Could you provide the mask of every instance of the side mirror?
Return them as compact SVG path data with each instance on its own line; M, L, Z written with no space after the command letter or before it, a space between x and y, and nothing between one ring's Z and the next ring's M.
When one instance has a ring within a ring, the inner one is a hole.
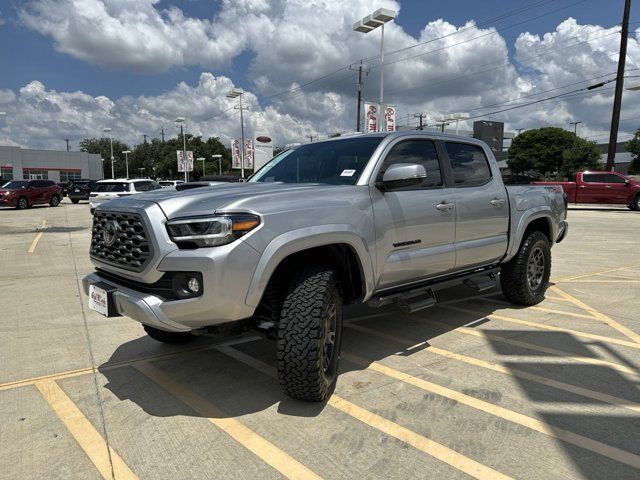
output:
M383 191L388 191L401 188L420 185L427 176L424 166L417 164L407 164L399 163L391 166L384 172L382 182L377 182L377 187Z
M625 179L625 185L628 186L630 185L630 181L629 179Z

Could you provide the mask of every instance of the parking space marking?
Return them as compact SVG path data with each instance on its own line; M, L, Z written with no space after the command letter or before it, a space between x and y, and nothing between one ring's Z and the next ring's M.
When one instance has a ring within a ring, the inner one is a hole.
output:
M638 343L606 336L579 331L571 329L533 322L495 314L484 315L483 313L475 311L469 309L465 309L448 305L442 305L442 308L444 308L474 315L480 315L484 318L500 320L541 329L564 332L576 336L624 346L637 349L640 349L640 344Z
M182 385L148 362L138 362L134 367L173 396L191 408L199 414L204 416L214 425L223 431L240 444L286 477L292 479L317 479L321 478L305 466L234 418L224 418L225 416L215 405Z
M113 479L118 480L136 479L138 478L129 468L119 455L110 447L102 436L54 380L40 380L34 384L48 403L96 467L103 478L109 480Z
M552 313L562 315L578 318L584 319L593 320L594 316L590 315L583 314L548 308L544 307L534 306L530 306L526 309L531 310L540 311L548 313ZM485 300L490 302L508 305L507 303L496 299L486 298Z
M613 319L607 315L588 305L568 293L557 287L552 286L553 291L565 298L572 303L590 314L596 319L602 321L629 338L640 344L640 334L637 333Z
M35 250L38 243L44 232L43 231L39 231L34 239L31 244L28 250L28 253L34 253ZM46 220L43 220L40 228L41 230L45 228L46 224Z
M429 347L424 350L437 355L511 376L524 379L560 390L575 394L611 405L627 409L636 412L640 412L640 404L622 398L559 381L513 368L507 368L502 365L446 350L426 344L428 342L421 342ZM408 350L413 347L413 341L408 339L389 334L355 324L349 323L346 327L374 336L395 342L406 346Z
M597 275L602 274L630 269L633 269L640 266L640 264L636 264L628 266L594 272L589 273L580 275L567 277L557 279L553 279L550 281L554 283L561 282L567 282Z
M397 424L385 418L356 405L334 394L328 399L327 404L373 428L397 439L475 478L486 480L500 479L507 480L511 478L495 470L457 452L441 444ZM216 347L221 352L264 373L270 377L277 378L275 368L255 358L228 346Z
M454 400L460 403L538 432L593 452L633 467L640 469L640 456L624 450L564 429L550 425L537 419L493 404L405 373L376 362L372 362L343 351L342 357L353 363L429 392Z
M596 358L575 356L568 352L538 345L506 337L492 333L488 330L477 331L471 328L465 327L457 327L454 331L468 335L472 335L482 338L488 338L495 341L506 344L526 349L540 352L582 363L607 367L614 370L634 375L640 375L640 372L636 369L623 365ZM451 326L443 322L431 320L431 323L435 323L444 326ZM531 333L524 330L522 333Z
M181 349L179 351L147 356L134 359L111 363L100 368L104 371L133 365L137 362L170 358L193 352L209 350L214 348L219 345L233 345L252 341L262 338L255 336L250 336L233 340L202 346ZM57 380L92 373L98 369L98 367L86 367L80 369L67 371L19 380L4 383L0 384L0 391L31 385L38 381L48 379Z

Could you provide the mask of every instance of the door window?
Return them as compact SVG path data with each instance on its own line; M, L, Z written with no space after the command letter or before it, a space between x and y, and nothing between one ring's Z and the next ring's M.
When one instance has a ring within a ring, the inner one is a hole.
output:
M454 184L457 187L479 186L485 184L491 180L492 176L488 161L483 149L479 146L465 143L445 142L446 150L450 160L453 174Z
M617 183L624 184L626 180L622 177L612 174L604 174L604 182L609 183Z
M401 190L410 190L442 187L442 177L439 160L437 154L434 142L429 140L416 140L402 141L393 146L387 155L385 159L379 174L379 180L381 181L385 171L391 166L395 164L417 164L422 165L425 169L427 176L420 185L394 189L394 191Z

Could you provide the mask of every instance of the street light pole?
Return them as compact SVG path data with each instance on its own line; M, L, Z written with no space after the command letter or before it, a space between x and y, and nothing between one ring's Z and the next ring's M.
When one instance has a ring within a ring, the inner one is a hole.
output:
M111 135L109 137L110 141L111 169L112 179L115 179L114 169L114 165L113 144L113 139ZM108 127L104 128L103 127L103 132L107 133L111 133L112 129Z
M213 153L212 158L215 159L217 158L219 162L219 174L221 177L222 173L222 170L221 165L222 155L220 154L214 154Z
M132 153L130 150L121 151L123 152L121 153L125 154L126 174L126 178L129 178L128 159L128 154Z
M205 176L205 158L203 157L198 157L197 160L202 161L203 171L203 176Z

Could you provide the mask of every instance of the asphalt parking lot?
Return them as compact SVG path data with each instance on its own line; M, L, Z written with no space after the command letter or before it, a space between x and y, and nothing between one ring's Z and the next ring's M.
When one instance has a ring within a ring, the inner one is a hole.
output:
M569 238L553 249L552 285L543 304L528 308L511 306L496 290L478 297L464 287L444 291L437 306L410 316L397 310L348 309L341 372L335 395L325 404L306 404L286 398L278 391L273 344L250 334L239 337L201 337L187 347L162 345L146 337L140 325L123 317L107 319L89 310L78 283L92 268L88 258L90 218L87 204L71 205L67 198L59 208L37 207L24 211L0 208L0 469L3 478L123 478L173 479L214 478L399 478L640 479L640 279L640 214L619 208L571 209Z

